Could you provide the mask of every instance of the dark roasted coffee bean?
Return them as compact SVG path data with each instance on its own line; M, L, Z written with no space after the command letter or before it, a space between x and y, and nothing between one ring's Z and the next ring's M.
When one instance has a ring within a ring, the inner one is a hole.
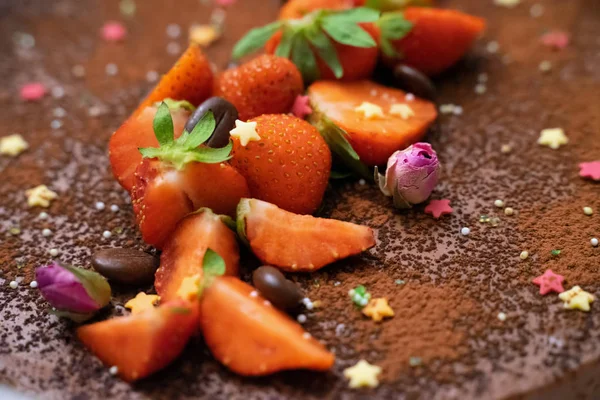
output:
M254 285L266 299L270 301L274 306L283 310L289 310L298 306L304 297L302 292L298 286L288 279L276 268L269 266L261 266L253 272L253 281Z
M215 120L215 130L207 142L207 146L214 148L224 147L228 144L230 137L230 132L235 126L235 121L238 117L238 112L235 106L226 100L220 97L211 97L201 104L192 114L186 123L185 128L190 133L200 120L209 110L213 112Z
M393 86L413 94L418 97L434 101L436 96L436 90L434 84L427 76L416 69L404 64L397 64L393 70L393 80L392 82Z
M97 272L114 282L132 285L141 285L149 283L153 281L155 272L159 265L159 258L144 252L135 249L115 248L110 248L98 251L92 255L92 265Z

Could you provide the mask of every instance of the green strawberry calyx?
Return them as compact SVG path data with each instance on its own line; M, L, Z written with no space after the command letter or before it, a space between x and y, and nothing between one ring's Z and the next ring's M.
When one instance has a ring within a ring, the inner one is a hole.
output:
M164 162L170 163L179 170L183 169L186 164L193 162L210 163L208 164L220 163L231 158L231 151L233 147L231 139L226 147L218 148L211 148L206 146L202 146L210 137L215 129L215 119L213 114L210 110L202 117L191 132L184 130L179 138L174 139L174 126L169 107L166 102L162 102L156 112L153 122L153 127L156 138L159 144L158 148L151 147L139 148L140 152L144 158L156 158Z
M389 57L400 58L402 55L394 48L393 41L401 39L409 33L413 27L413 24L405 18L403 12L389 12L383 14L377 22L378 27L380 28L380 47L382 52Z
M322 10L316 10L297 20L281 20L252 30L236 44L231 57L236 60L263 47L270 38L277 32L282 31L281 41L275 51L275 55L290 59L300 70L305 80L312 81L319 78L319 71L315 54L332 70L336 78L341 78L344 72L332 41L342 44L362 48L377 47L376 41L358 24L378 21L380 17L380 11L368 8L361 7L342 11Z

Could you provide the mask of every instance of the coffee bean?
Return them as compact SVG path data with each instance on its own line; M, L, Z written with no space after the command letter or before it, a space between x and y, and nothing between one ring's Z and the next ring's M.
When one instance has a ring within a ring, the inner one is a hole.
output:
M302 292L298 286L288 279L276 268L269 266L261 266L253 272L253 281L254 285L266 299L270 301L274 306L283 310L289 310L297 307L300 303L304 296Z
M416 69L404 64L397 64L392 71L393 76L392 85L415 95L415 96L430 100L435 100L436 94L436 89L432 81L427 76Z
M192 114L186 123L185 128L188 132L192 132L193 129L200 120L209 110L212 111L215 119L215 130L207 142L207 146L214 148L224 147L228 144L230 137L230 132L235 126L235 122L238 117L238 112L235 106L226 100L220 97L211 97L201 104Z
M96 271L110 280L119 283L134 285L141 285L152 282L154 278L154 274L159 265L159 258L139 250L123 248L110 248L98 251L92 255L92 265Z

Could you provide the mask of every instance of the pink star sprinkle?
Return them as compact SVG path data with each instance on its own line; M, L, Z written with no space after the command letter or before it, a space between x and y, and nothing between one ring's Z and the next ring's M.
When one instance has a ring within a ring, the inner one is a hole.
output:
M231 5L235 3L238 0L216 0L216 4L219 6L223 6L226 7Z
M553 31L545 34L541 36L541 42L546 46L551 47L558 50L564 49L569 43L569 36L567 33L559 31Z
M591 162L579 163L580 170L579 175L582 177L587 177L593 179L591 180L600 181L600 161L595 161Z
M438 219L441 216L445 214L449 214L453 212L453 210L450 206L450 200L446 199L440 200L431 200L428 205L424 208L425 213L431 214L434 218Z
M127 31L124 25L118 22L112 21L108 21L110 22L105 23L101 30L101 35L104 40L108 42L116 42L120 41L124 39L127 33Z
M532 282L540 287L540 294L544 295L552 291L559 293L561 293L565 291L561 283L565 280L564 276L555 273L549 269L544 272L544 274L533 279Z
M297 117L302 119L306 116L312 113L312 109L309 104L309 97L307 96L298 95L296 98L294 103L292 107L292 113Z
M21 87L20 92L20 96L22 100L29 101L35 101L39 100L45 96L46 92L46 87L41 83L37 82L33 82L25 85Z

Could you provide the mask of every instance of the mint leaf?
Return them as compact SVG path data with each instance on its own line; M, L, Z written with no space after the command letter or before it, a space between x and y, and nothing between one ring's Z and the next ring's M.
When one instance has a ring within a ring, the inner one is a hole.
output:
M347 178L352 176L353 175L349 172L345 172L341 171L331 170L330 175L330 179L334 180L343 179Z
M203 271L206 278L211 277L221 276L225 273L226 267L224 259L216 252L209 248L208 248L205 253L203 260Z
M153 127L155 135L161 147L170 144L174 141L174 129L173 122L168 105L163 101L158 108L155 115L153 122Z
M212 134L214 132L216 123L215 122L214 114L210 110L205 113L195 126L191 133L188 135L183 136L181 137L185 137L183 144L186 148L191 150L196 148L206 141Z
M298 37L292 51L292 61L298 68L300 70L305 81L310 82L316 80L319 75L316 59L308 43L304 37Z
M405 19L402 12L393 12L391 13L385 13L377 23L380 28L381 35L380 36L380 46L385 55L392 57L400 57L399 53L392 44L392 41L401 39L409 33L413 26L411 22Z
M344 23L339 23L333 16L323 18L322 27L336 42L355 47L368 48L377 46L374 40L367 32L357 25Z
M232 58L236 60L263 47L265 44L275 33L282 25L283 21L277 21L267 25L250 30L235 46L232 52Z
M325 33L319 29L312 29L305 32L306 37L311 43L321 58L333 72L335 77L339 79L343 76L343 68L338 58L335 48Z
M194 111L196 107L188 101L186 100L176 100L169 98L167 98L162 101L166 103L170 110L175 110L182 109L190 111ZM155 106L159 107L161 102L157 102Z
M153 148L149 147L150 148L138 148L144 159L145 158L158 158L162 153L161 149L157 148Z
M372 8L360 7L346 10L333 14L324 18L325 19L331 19L336 21L339 23L355 23L373 22L378 20L380 16L380 12Z
M366 7L376 9L380 9L381 5L381 0L367 0L364 5L364 7Z
M289 58L294 43L295 37L295 33L293 29L289 28L285 28L280 42L277 47L275 51L275 55L281 57L285 58Z

